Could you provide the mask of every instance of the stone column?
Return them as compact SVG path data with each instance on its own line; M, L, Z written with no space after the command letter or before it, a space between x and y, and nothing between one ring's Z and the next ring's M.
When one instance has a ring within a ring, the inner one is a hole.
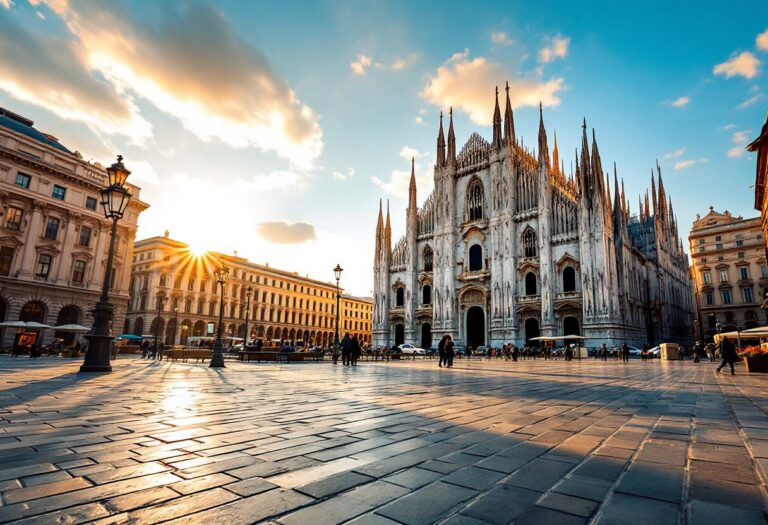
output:
M17 258L20 277L21 276L32 278L37 261L35 255L35 245L38 239L41 235L41 229L42 219L46 206L35 202L32 206L32 215L29 224L26 229L24 243L21 257Z
M74 214L68 213L65 218L67 222L64 231L63 239L61 239L62 247L56 261L51 281L58 285L67 285L69 280L69 270L71 267L71 255L73 251L76 234L75 229L80 217L78 214ZM66 265L63 261L66 258L69 259Z

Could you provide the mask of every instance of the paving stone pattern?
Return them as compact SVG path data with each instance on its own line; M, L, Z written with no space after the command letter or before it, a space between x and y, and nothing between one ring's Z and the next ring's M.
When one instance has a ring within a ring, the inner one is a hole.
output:
M768 464L768 377L739 372L736 376L714 374L714 364L685 362L541 361L459 360L453 369L440 369L434 360L361 364L355 369L329 363L228 363L226 369L212 370L203 364L155 362L121 357L110 375L77 375L78 362L42 358L38 360L0 358L0 523L93 523L314 524L508 524L766 524Z

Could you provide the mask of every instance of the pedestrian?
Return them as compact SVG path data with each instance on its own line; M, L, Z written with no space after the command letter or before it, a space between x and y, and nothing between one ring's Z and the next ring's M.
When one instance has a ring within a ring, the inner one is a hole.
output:
M716 358L716 349L715 345L711 342L709 342L706 346L706 351L709 357L710 362L715 362Z
M602 343L600 348L600 352L603 361L607 361L608 355L608 350L607 345L606 343Z
M342 359L343 365L346 366L350 365L351 361L351 343L352 345L351 339L348 332L346 333L341 343L341 347Z
M720 343L721 363L716 369L718 374L728 363L731 370L731 375L735 375L734 363L738 360L735 346L727 337L723 337Z
M447 335L444 335L438 344L439 363L439 367L443 367L444 364L447 364L445 350L446 341Z
M446 335L445 350L447 365L445 365L449 368L453 367L453 362L455 354L455 349L454 344L450 335Z
M641 360L644 362L648 360L649 356L649 348L648 343L644 344L642 349L641 352Z
M140 346L142 359L146 358L148 354L149 350L150 343L147 339L143 339Z
M703 353L703 349L702 345L700 341L696 341L696 342L693 347L692 351L693 355L693 362L695 363L699 363L700 361L701 356Z
M628 363L629 361L629 348L625 341L621 346L620 349L621 356L622 362Z
M356 366L358 360L362 354L362 350L357 336L353 336L351 340L350 349L350 363L352 366Z
M520 355L520 349L515 345L513 345L512 354L512 358L514 362L517 362Z

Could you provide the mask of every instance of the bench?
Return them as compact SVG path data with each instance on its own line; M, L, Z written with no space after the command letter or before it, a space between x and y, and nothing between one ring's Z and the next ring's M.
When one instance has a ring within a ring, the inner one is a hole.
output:
M176 348L163 351L161 358L163 357L167 360L170 359L173 361L180 359L185 362L189 359L194 359L198 362L210 359L212 355L212 351L207 349L181 349Z
M266 351L239 351L238 356L240 361L255 361L259 362L263 361L284 362L295 362L309 360L318 361L322 360L324 356L323 352L288 352Z

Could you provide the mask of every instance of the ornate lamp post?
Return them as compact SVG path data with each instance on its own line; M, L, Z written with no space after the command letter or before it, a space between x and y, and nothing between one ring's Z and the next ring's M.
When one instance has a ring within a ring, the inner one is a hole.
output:
M225 367L222 351L223 319L223 310L224 286L229 276L230 270L226 267L221 267L214 272L214 276L220 287L220 301L219 318L216 335L216 340L214 346L213 353L209 366L213 368L221 368Z
M341 275L343 269L338 263L334 269L333 269L336 281L337 287L336 300L337 298L336 305L335 331L334 344L334 349L337 349L339 344L339 312L340 292L339 283Z
M247 350L247 346L249 333L248 332L248 328L250 309L250 300L252 295L253 289L251 286L248 286L246 290L246 296L247 300L246 305L245 328L243 350Z
M158 342L159 332L161 317L161 313L163 309L164 304L167 302L168 298L167 296L162 296L157 298L158 302L157 307L158 314L157 315L157 322L155 326L154 336L154 340L155 352L159 351L158 350Z
M110 322L113 316L113 306L109 301L109 290L112 274L117 223L123 216L132 195L124 186L130 171L126 169L122 162L123 156L118 154L116 162L106 169L109 179L109 186L101 190L101 203L105 217L112 220L111 234L101 296L92 313L94 322L90 333L85 336L89 343L84 362L80 368L80 372L112 372L110 361L110 346L112 339L110 332Z

